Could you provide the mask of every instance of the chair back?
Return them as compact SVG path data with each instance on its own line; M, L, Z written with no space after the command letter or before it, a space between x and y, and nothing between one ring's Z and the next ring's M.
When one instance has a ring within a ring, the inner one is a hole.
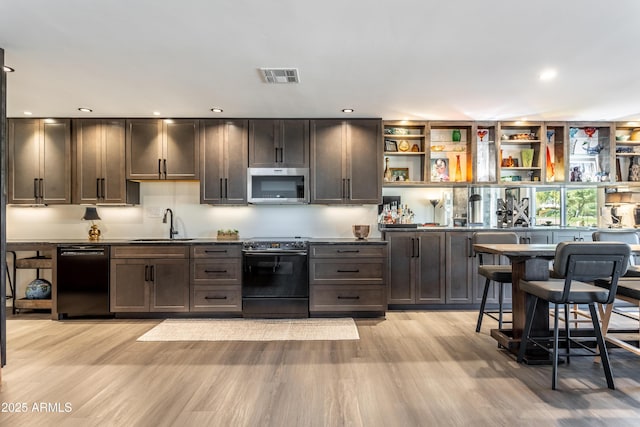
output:
M557 245L553 266L554 276L565 279L563 294L560 303L568 302L571 284L573 280L585 282L590 282L596 279L605 279L610 280L608 300L601 303L611 303L615 297L618 280L627 270L631 250L629 244L618 242L599 242L562 242Z
M514 232L475 232L472 236L472 244L518 244L519 240L518 235ZM478 254L480 263L482 266L483 262L483 251L474 251Z
M638 234L634 231L597 231L592 234L593 241L604 241L621 242L626 243L630 245L640 245L640 239ZM635 257L631 256L629 260L630 265L635 265Z

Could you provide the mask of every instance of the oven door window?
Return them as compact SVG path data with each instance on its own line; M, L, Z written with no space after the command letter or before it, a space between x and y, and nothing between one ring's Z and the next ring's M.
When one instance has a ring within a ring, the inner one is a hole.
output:
M261 255L245 254L244 258L243 279L243 297L275 298L280 297L308 297L308 279L307 256L302 254L291 255L277 254Z
M252 176L252 198L263 199L304 199L304 176Z

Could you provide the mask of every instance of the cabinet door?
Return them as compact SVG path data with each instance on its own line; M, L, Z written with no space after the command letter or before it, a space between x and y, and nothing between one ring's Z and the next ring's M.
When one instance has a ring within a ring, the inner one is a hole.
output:
M73 176L73 203L126 203L125 190L125 126L123 120L74 120L73 125L73 148L75 165Z
M151 272L150 282L151 290L150 312L184 312L189 311L189 260L154 259L156 260L150 260Z
M163 122L163 153L162 164L163 177L166 179L199 179L199 151L198 147L199 139L199 122L196 120L172 120Z
M162 121L151 119L138 119L136 120L127 120L126 149L127 175L127 179L149 179L155 180L163 178L162 171Z
M429 232L427 233L417 233L417 272L415 280L416 292L416 303L441 304L445 302L445 233L436 232L434 233Z
M248 152L247 132L248 124L247 120L207 120L202 122L201 135L201 166L202 174L200 182L201 190L201 203L216 204L246 204L246 192Z
M224 129L223 120L207 120L201 122L201 142L200 146L201 152L201 168L202 174L200 184L201 203L219 204L223 203L223 181Z
M127 203L126 190L125 157L125 124L123 120L104 120L102 124L103 132L103 143L101 149L101 168L102 172L100 196L103 203Z
M280 157L280 166L294 168L309 168L309 120L282 120L280 126L280 142L281 146Z
M471 247L471 233L461 232L448 232L446 239L446 269L447 273L446 294L446 299L447 303L456 304L465 304L473 302L473 281L476 275L473 269L475 265Z
M99 120L74 120L73 125L73 146L74 158L73 185L73 199L74 203L90 203L94 204L99 202L99 194L101 186L102 170L102 158L101 154L103 146L102 141L102 127Z
M230 204L246 204L247 200L247 176L248 154L248 120L235 120L233 121L225 121L224 136L225 136L224 159L226 159L224 179L225 203Z
M249 120L249 167L275 167L279 165L280 157L280 143L279 145L280 120Z
M8 146L9 150L8 163L9 174L8 181L9 185L8 192L8 203L19 204L33 204L37 203L37 191L38 191L40 143L39 120L23 119L12 119L8 121L9 127L9 142Z
M345 146L346 136L343 121L337 120L312 120L311 125L311 165L310 169L311 175L311 203L324 204L343 204L345 200L346 187L345 168Z
M115 312L148 312L150 307L149 288L146 280L149 273L148 261L144 259L111 259L110 284L110 311Z
M416 237L415 233L405 232L391 232L386 234L385 238L389 243L389 258L390 280L388 291L388 304L413 304L415 300L414 272L415 268L414 261L416 253L415 243Z
M40 164L40 168L41 186L40 190L41 202L48 204L67 204L71 202L71 155L70 120L57 120L53 121L43 120L42 124Z
M381 154L382 150L382 125L380 120L354 120L349 122L347 138L349 142L347 155L349 168L347 177L348 197L350 202L366 204L380 204L382 200L382 183L383 171Z

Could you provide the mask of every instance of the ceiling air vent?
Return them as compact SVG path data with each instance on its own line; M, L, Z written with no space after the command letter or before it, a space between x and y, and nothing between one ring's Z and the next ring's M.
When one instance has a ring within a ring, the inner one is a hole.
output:
M297 68L260 68L260 71L266 83L299 83L299 76Z

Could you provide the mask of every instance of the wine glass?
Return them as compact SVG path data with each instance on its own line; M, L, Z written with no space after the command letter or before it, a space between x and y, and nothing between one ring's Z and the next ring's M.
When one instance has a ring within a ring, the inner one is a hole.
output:
M487 135L488 131L489 130L483 129L482 130L478 130L477 133L478 137L479 137L481 142L482 142L484 137Z

